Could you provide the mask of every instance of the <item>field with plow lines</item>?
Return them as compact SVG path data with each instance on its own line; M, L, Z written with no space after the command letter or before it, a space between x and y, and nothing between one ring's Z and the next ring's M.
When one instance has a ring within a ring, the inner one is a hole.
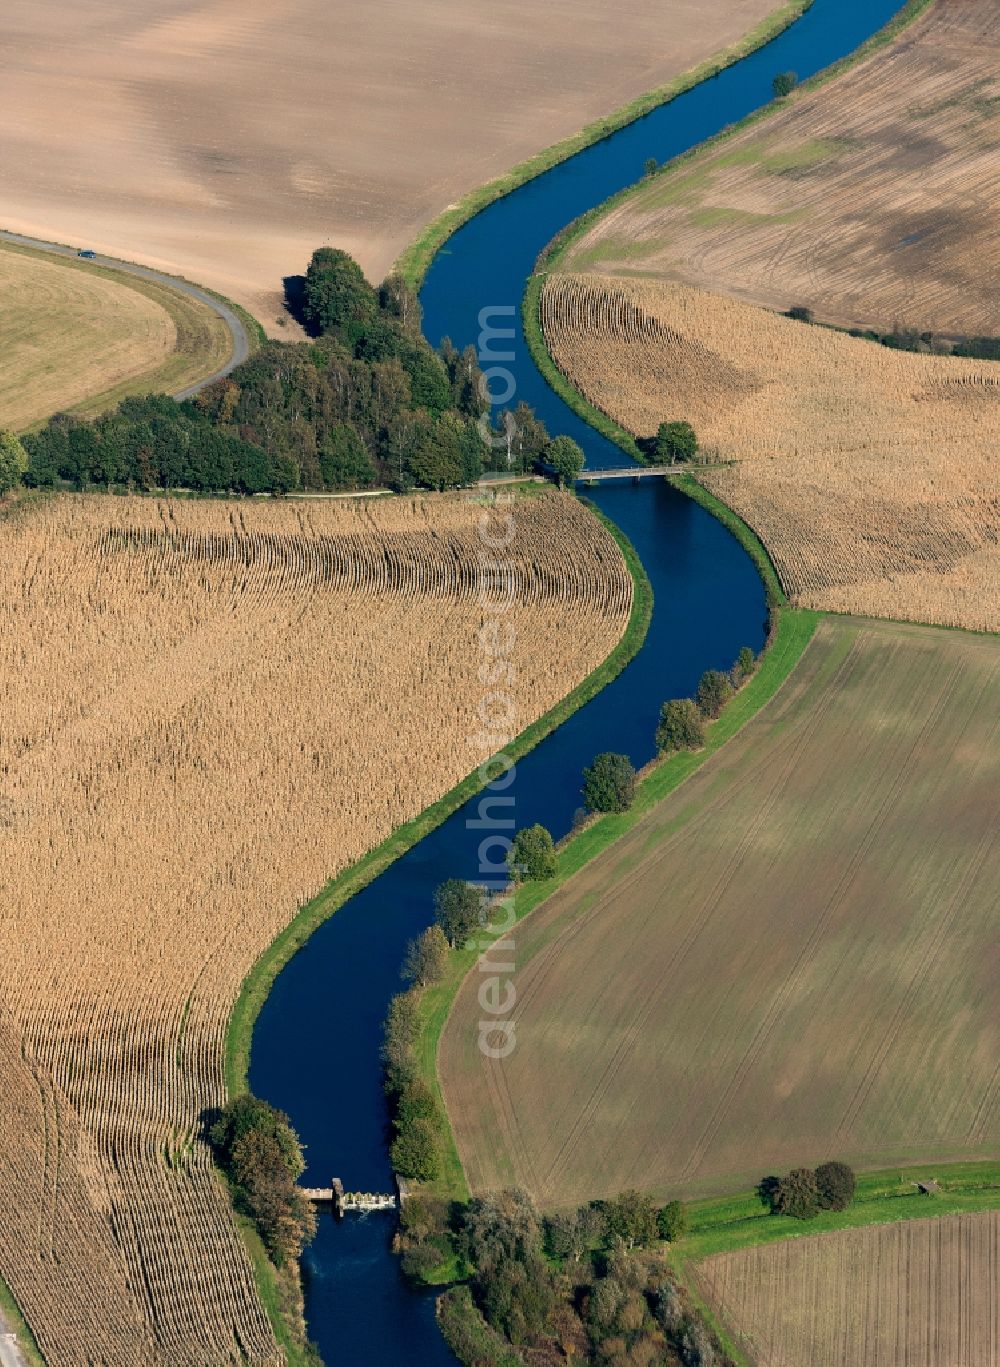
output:
M845 1230L809 1238L797 1238L709 1258L697 1265L695 1275L700 1291L755 1367L901 1367L996 1367L1000 1362L1000 1296L996 1293L1000 1260L1000 1212L988 1211Z
M795 93L778 111L642 183L597 220L567 251L566 269L649 276L699 285L779 310L806 305L824 322L889 330L897 325L951 336L1000 334L1000 234L996 209L1000 186L1000 6L987 0L938 0L888 46L825 84Z
M1000 1028L996 1008L996 905L1000 874L1000 640L859 619L824 618L782 689L740 732L602 853L571 876L516 928L515 1050L492 1062L478 1050L480 972L473 970L461 987L441 1039L438 1068L462 1166L474 1194L513 1184L527 1188L543 1207L572 1206L634 1187L671 1199L747 1190L766 1174L837 1158L863 1168L990 1157L1000 1141Z
M515 502L507 574L492 580L482 562L481 504L456 498L352 504L206 503L133 498L53 497L9 506L0 519L0 1072L0 1268L48 1360L63 1365L270 1363L281 1360L223 1189L201 1135L204 1112L223 1101L223 1039L240 984L260 953L322 885L447 791L486 756L469 741L482 733L482 627L510 597L519 696L530 705L511 724L519 731L563 697L612 651L628 621L633 582L611 534L575 499L551 495Z
M1000 493L995 456L1000 443L1000 368L995 363L899 352L684 285L592 275L556 274L545 282L541 309L545 340L556 363L588 400L636 435L652 435L663 420L686 419L694 425L707 455L731 464L699 476L764 540L791 600L801 606L997 631L1000 627Z

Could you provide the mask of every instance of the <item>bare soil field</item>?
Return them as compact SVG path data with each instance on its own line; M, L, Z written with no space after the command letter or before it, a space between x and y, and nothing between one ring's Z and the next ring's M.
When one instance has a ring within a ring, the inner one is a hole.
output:
M90 415L111 407L129 393L175 391L223 366L230 355L231 339L223 321L201 303L153 282L133 280L87 264L0 244L0 332L3 338L3 365L0 371L0 427L21 431L59 411L75 411Z
M223 1038L241 982L261 952L324 883L442 795L485 757L469 741L482 734L481 629L500 601L513 596L519 730L551 707L606 657L625 631L633 583L613 538L576 499L548 495L515 504L509 574L493 581L481 568L480 504L460 498L296 505L59 497L17 504L0 519L0 1019L0 1268L49 1362L68 1365L270 1363L280 1359L222 1186L201 1136L201 1116L223 1100Z
M803 304L826 322L889 329L896 325L943 334L1000 334L1000 229L996 207L1000 191L1000 6L987 0L939 0L894 42L827 84L793 95L777 113L641 185L572 245L566 268L652 276L700 285L779 310Z
M701 1291L756 1367L969 1367L997 1367L1000 1362L1000 1289L996 1275L1000 1260L1000 1211L970 1214L851 1229L809 1238L798 1238L709 1258L695 1272Z
M314 248L328 242L350 251L377 280L419 229L466 192L734 42L779 6L774 0L552 0L497 0L488 6L457 7L448 0L401 0L379 5L346 0L277 0L250 6L241 0L6 0L0 15L4 78L0 92L0 160L5 176L0 226L137 260L215 287L252 310L271 331L280 312L281 277L303 271Z
M902 353L687 286L598 276L554 275L546 284L541 304L545 338L556 364L591 402L638 436L653 434L662 420L688 419L709 454L735 464L701 474L703 482L744 518L764 540L792 602L811 607L997 631L1000 627L1000 482L995 458L1000 442L1000 367L990 362Z
M517 927L513 941L516 1047L505 1060L490 1061L478 1050L482 974L474 969L462 986L441 1038L438 1069L464 1172L474 1194L513 1183L527 1188L544 1207L569 1206L634 1187L672 1198L746 1190L768 1172L839 1158L862 1167L990 1156L1000 1140L1000 1022L996 1007L997 951L995 916L1000 884L1000 640L913 626L825 617L788 682L743 730L605 852L583 867Z

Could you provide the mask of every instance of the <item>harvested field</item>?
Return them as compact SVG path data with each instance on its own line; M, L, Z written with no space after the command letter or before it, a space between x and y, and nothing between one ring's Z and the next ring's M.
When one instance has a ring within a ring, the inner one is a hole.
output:
M777 113L643 184L605 215L570 248L566 268L660 277L706 287L779 310L808 305L823 321L891 330L895 325L945 334L1000 334L1000 227L996 210L1000 189L1000 6L987 0L938 0L893 43L819 88L795 94Z
M837 1157L862 1167L991 1156L1000 1138L996 909L1000 887L1000 640L911 626L826 617L777 696L695 773L518 925L514 938L516 1047L506 1060L488 1061L478 1049L482 974L474 970L462 986L442 1036L438 1067L460 1157L473 1193L515 1183L528 1188L543 1206L567 1206L635 1187L673 1198L745 1190L767 1173Z
M222 1052L226 1023L244 977L263 949L325 882L447 791L483 758L469 738L482 735L481 626L511 594L522 728L549 708L604 659L624 633L633 583L613 538L580 503L562 495L516 502L508 581L492 582L480 561L479 504L459 498L297 505L55 497L10 509L0 522L0 894L0 1277L10 1285L49 1361L63 1365L272 1363L279 1358L223 1188L200 1136L200 1117L223 1099Z
M199 302L153 282L132 279L73 260L67 260L0 244L0 332L3 338L3 365L0 371L0 427L21 431L62 410L89 414L105 410L130 393L176 391L222 367L230 355L231 339L223 320Z
M697 1267L696 1278L701 1291L757 1367L933 1367L997 1367L1000 1362L1000 1212L992 1211L845 1230L809 1238L798 1238L710 1258Z
M637 435L652 434L663 419L688 418L708 452L736 465L703 473L702 480L753 527L765 542L789 596L797 605L997 631L1000 627L1000 487L995 456L1000 443L1000 368L993 363L901 353L685 286L593 276L555 275L544 286L542 309L545 337L556 363L591 402Z
M379 6L350 0L275 0L251 6L239 0L5 0L0 15L4 78L0 92L0 164L5 172L2 227L95 248L209 284L252 310L272 330L279 315L282 277L303 270L314 248L329 242L349 250L377 280L421 228L462 194L736 41L779 6L779 0L624 0L610 8L604 0L507 0L461 9L447 0L400 0Z

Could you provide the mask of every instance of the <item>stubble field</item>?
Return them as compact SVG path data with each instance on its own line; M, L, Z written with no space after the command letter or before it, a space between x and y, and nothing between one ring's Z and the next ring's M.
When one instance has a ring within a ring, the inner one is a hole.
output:
M314 248L329 241L350 251L376 280L425 224L466 192L738 40L779 5L776 0L622 0L612 8L601 0L496 0L488 6L456 6L448 0L402 0L380 5L344 0L194 0L5 0L0 17L4 78L0 92L0 163L4 170L3 227L92 247L209 284L246 306L274 330L283 277L303 270Z
M791 600L801 606L1000 631L1000 488L995 457L1000 441L1000 368L990 362L902 353L687 286L591 275L555 274L547 280L541 302L546 342L557 365L593 404L637 435L651 435L663 420L686 419L694 425L707 455L731 464L701 473L702 480L763 538Z
M780 111L638 187L583 235L568 253L567 267L684 281L782 310L801 304L829 323L891 329L896 325L943 334L1000 334L1000 230L996 210L1000 179L1000 6L985 0L938 0L893 43L827 84L794 95Z
M463 1168L474 1194L514 1183L526 1187L543 1206L568 1206L636 1187L670 1198L744 1190L767 1173L837 1157L863 1167L990 1156L1000 1139L995 913L1000 882L1000 641L872 621L826 618L778 695L700 769L521 923L514 934L516 1047L506 1060L489 1061L478 1051L479 973L469 974L442 1035L438 1069Z
M840 1231L811 1238L799 1238L713 1257L696 1266L698 1287L757 1367L901 1367L996 1367L1000 1362L1000 1297L997 1293L997 1270L1000 1265L1000 1212L990 1211Z
M61 410L90 414L109 408L129 393L175 392L222 367L231 353L231 337L223 321L203 304L157 283L131 279L73 260L66 260L0 243L0 333L4 342L0 376L0 427L21 431Z
M439 797L485 757L469 741L482 733L482 627L511 596L521 728L549 708L604 659L624 633L633 583L613 538L575 499L551 494L515 504L509 577L492 580L481 559L480 506L462 499L295 505L56 497L10 509L0 521L0 1069L0 1277L11 1287L49 1362L112 1367L279 1361L223 1187L201 1136L201 1116L223 1100L223 1037L242 980L260 953L321 885Z

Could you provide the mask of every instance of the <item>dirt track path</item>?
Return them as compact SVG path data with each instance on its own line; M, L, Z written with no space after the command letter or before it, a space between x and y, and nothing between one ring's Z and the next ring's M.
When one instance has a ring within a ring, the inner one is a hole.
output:
M223 320L232 337L232 354L224 366L198 382L174 394L173 398L181 400L192 397L210 384L226 376L237 366L247 359L250 353L250 343L246 327L236 312L219 298L196 286L176 277L161 273L153 269L97 254L93 263L107 269L165 285L204 304ZM79 251L75 248L52 243L0 229L0 240L46 252L53 255L76 259ZM8 1367L5 1359L1 1367Z

